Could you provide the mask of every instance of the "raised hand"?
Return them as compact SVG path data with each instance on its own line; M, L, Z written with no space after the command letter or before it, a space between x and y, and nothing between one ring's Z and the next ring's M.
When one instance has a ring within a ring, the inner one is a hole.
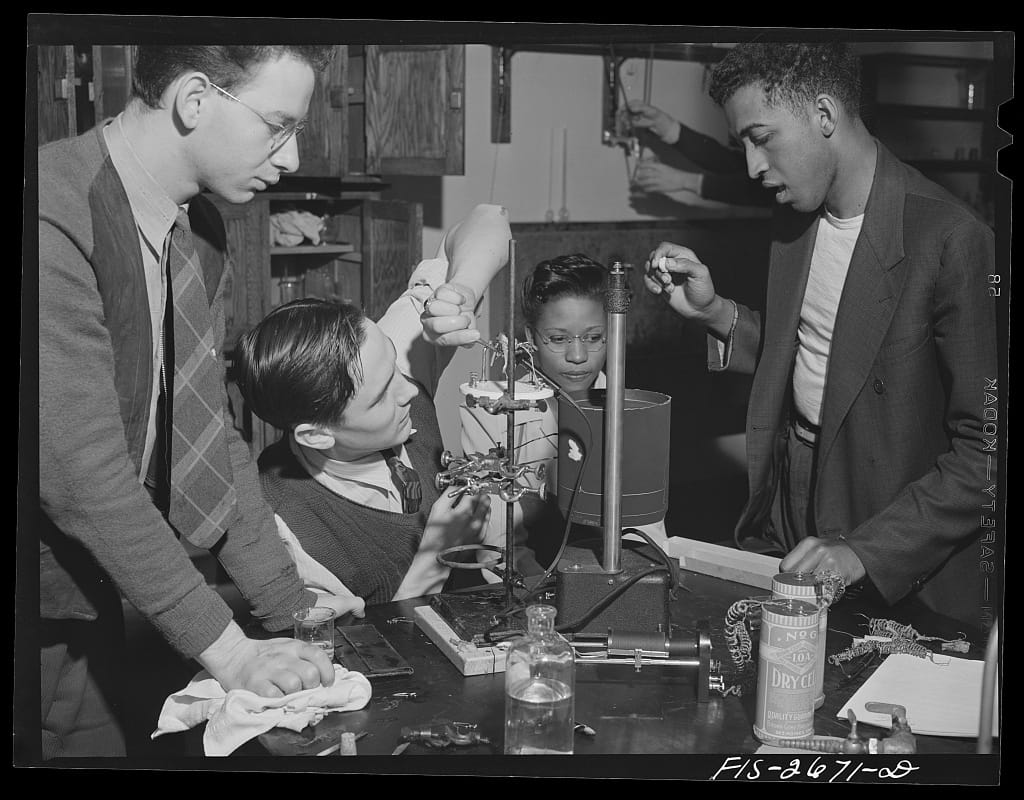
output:
M456 282L448 282L437 288L431 297L424 302L424 309L421 315L425 338L432 343L441 346L468 346L480 339L480 333L476 328L476 320L474 311L477 301L476 293L470 288Z
M717 295L708 269L688 247L662 241L651 253L645 264L644 284L651 293L663 296L671 307L685 318L706 322L716 310L716 302L721 300Z
M648 129L661 140L669 144L675 143L679 136L679 123L667 113L656 107L637 100L630 100L627 105L630 115L630 121L634 127Z
M632 182L634 188L639 189L645 192L666 194L682 191L687 191L699 194L701 179L701 174L677 169L655 159L644 159L638 162Z

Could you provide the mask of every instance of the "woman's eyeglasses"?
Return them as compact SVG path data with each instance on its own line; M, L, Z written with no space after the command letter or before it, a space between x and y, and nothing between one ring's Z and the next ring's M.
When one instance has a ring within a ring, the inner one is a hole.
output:
M538 334L539 338L554 353L564 353L574 340L579 340L588 352L595 352L600 350L604 347L606 340L605 332L588 332L581 335L554 334L548 337Z

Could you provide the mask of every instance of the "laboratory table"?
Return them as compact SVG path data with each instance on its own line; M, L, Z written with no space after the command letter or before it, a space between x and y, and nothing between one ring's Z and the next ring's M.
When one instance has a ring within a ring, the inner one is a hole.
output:
M438 749L421 743L410 744L402 756L428 755L475 756L502 754L504 672L465 677L415 624L413 608L429 602L429 598L415 598L367 608L365 622L372 624L413 667L413 675L374 679L372 699L362 710L327 715L319 724L298 732L275 728L249 743L246 752L253 754L255 747L276 756L314 755L339 742L342 731L364 733L357 744L359 755L390 755L400 743L401 728L448 721L474 723L491 744ZM593 729L594 736L575 736L575 756L618 754L754 754L761 744L752 734L755 694L723 697L713 691L708 702L698 703L695 668L643 666L639 673L629 664L577 664L576 675L575 719ZM672 606L672 620L680 635L693 637L698 620L709 620L713 653L728 672L730 662L723 636L724 614L735 600L765 595L765 590L681 569L682 589ZM824 704L815 712L815 734L846 737L850 725L836 714L875 668L868 668L852 678L838 667L826 663ZM862 616L887 616L855 599L844 599L830 609L827 648L829 655L851 644L848 632L864 632ZM912 608L899 619L930 635L956 639L963 626L920 607ZM975 754L976 740L917 736L918 754ZM971 658L981 658L984 645L979 632L970 632ZM888 731L860 724L860 736L886 736Z

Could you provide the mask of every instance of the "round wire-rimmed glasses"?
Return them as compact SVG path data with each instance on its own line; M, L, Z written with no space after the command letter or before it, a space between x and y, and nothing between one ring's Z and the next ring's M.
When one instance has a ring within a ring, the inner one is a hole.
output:
M229 92L211 81L210 85L224 96L238 103L255 114L267 125L271 132L272 149L276 150L283 146L289 139L300 134L305 128L305 119L287 126L270 121L261 113Z

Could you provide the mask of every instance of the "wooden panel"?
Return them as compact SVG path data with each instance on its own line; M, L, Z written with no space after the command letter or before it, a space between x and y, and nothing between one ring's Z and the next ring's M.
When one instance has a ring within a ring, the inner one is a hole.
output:
M362 254L363 258L362 268L363 308L371 319L377 320L392 302L406 289L409 276L422 257L422 208L420 204L397 201L366 201L363 208Z
M780 558L711 543L702 542L682 537L673 536L668 539L664 549L668 555L679 560L680 567L690 571L719 578L770 591L773 577L779 573Z
M76 111L74 100L74 46L39 46L37 63L38 145L64 138L77 133Z
M300 167L294 174L308 176L341 176L345 174L348 162L347 148L348 112L348 103L345 89L347 85L347 46L338 45L333 59L323 73L318 75L309 108L306 127L299 139Z
M462 174L464 159L464 46L366 46L366 172L376 174Z
M239 335L260 320L269 309L270 264L268 204L263 196L245 204L231 204L213 195L208 195L218 208L224 221L232 269L224 298L227 334L225 345L226 349L233 349Z
M114 116L124 109L131 94L131 90L134 67L134 45L124 46L93 46L93 72L95 119L98 123L106 118Z

